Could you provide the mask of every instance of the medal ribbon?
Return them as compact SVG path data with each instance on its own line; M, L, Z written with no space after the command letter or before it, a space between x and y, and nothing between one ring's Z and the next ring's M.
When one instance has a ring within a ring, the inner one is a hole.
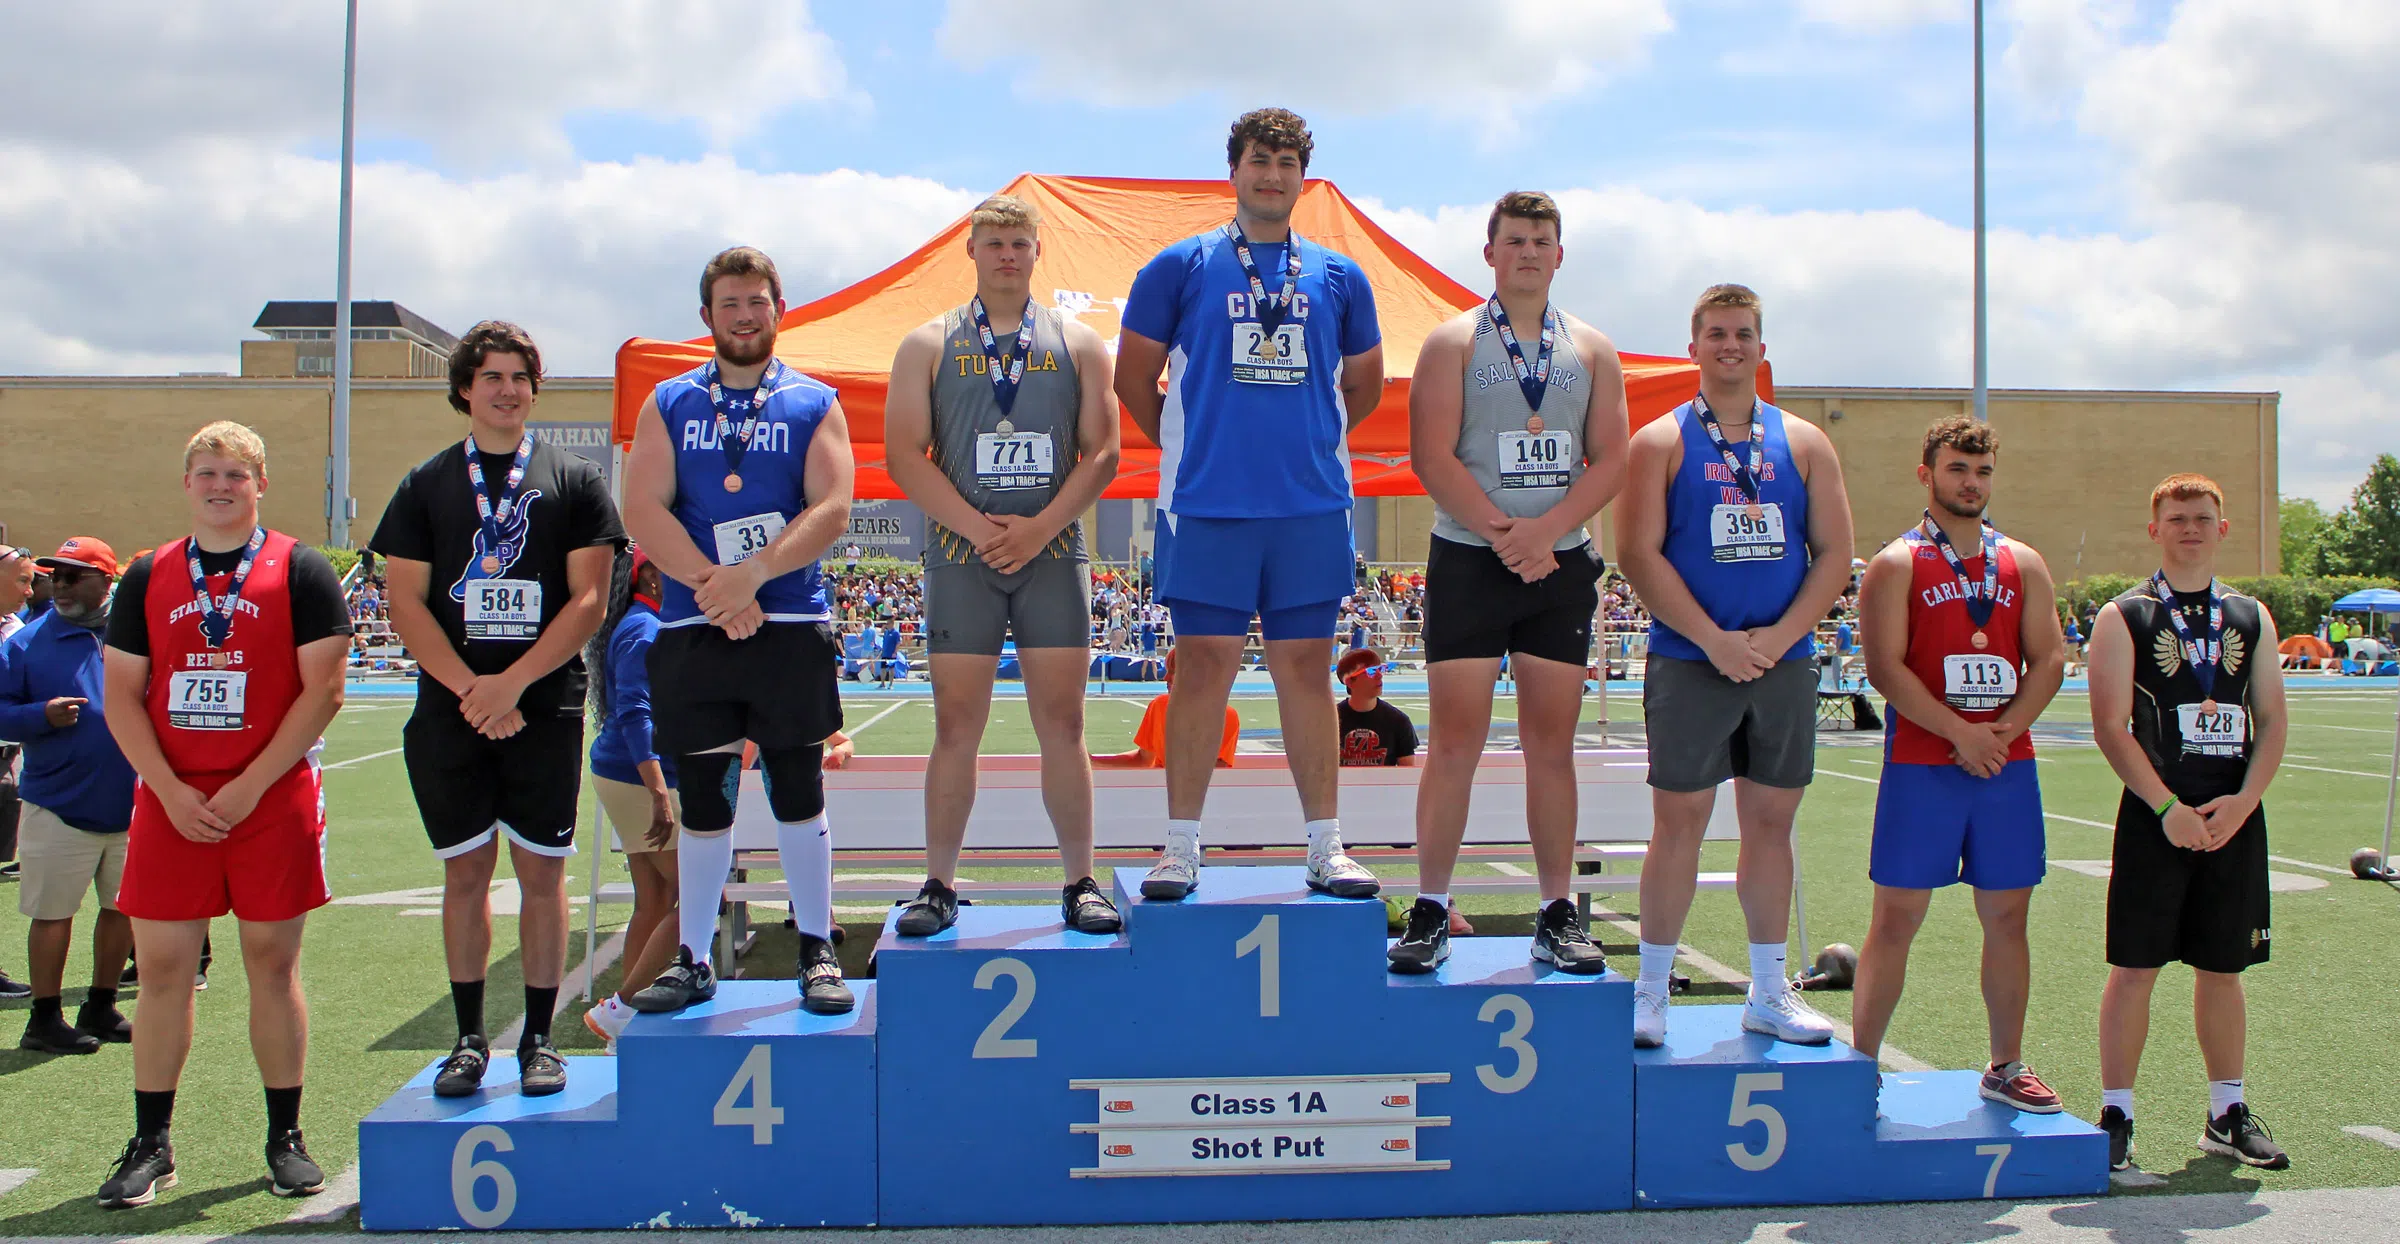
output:
M995 392L995 398L1004 418L1013 412L1013 405L1027 367L1035 333L1035 304L1029 296L1021 316L1014 359L1010 360L1000 351L983 302L978 294L971 300L970 309Z
M496 510L488 495L479 452L471 435L466 442L466 464L481 524L489 548L497 549L501 541L502 527L512 515L534 445L534 436L528 430L522 437L504 484L502 497Z
M1298 280L1301 274L1300 238L1295 231L1288 234L1285 281L1279 297L1271 301L1247 243L1236 222L1225 227L1226 234L1233 240L1237 259L1252 293L1254 314L1264 333L1272 337L1294 306Z
M1754 399L1749 439L1749 453L1747 465L1741 461L1725 439L1718 421L1704 396L1696 396L1692 404L1713 444L1744 495L1754 505L1758 503L1761 493L1759 474L1763 461L1764 432Z
M1543 317L1536 360L1529 366L1504 309L1495 295L1487 304L1490 318L1511 362L1522 392L1532 409L1538 414L1552 367L1556 342L1564 334L1563 315L1546 308Z
M2220 669L2224 626L2222 597L2217 581L2212 577L2208 585L2209 607L2208 631L2204 641L2194 635L2182 615L2173 590L2161 570L2153 576L2151 587L2164 608L2181 650L2206 698L2213 699L2213 686Z
M771 359L738 430L733 425L727 415L729 400L720 381L716 359L707 364L706 384L715 418L715 431L730 474L738 475L741 461L763 417L768 398L780 387L777 383L783 376L785 368L780 359Z
M1939 548L1954 574L1971 621L1979 629L1986 625L1996 609L1998 580L1997 555L2000 534L1987 520L1981 526L1981 553L1984 565L1980 597L1968 576L1962 560L1940 525L1934 522L1929 509L1925 513L1925 527L1930 530L1933 543Z
M223 648L229 640L239 599L265 537L264 527L256 527L232 575L221 612L217 600L208 593L196 538L187 541L187 567L200 616L201 635L208 648Z

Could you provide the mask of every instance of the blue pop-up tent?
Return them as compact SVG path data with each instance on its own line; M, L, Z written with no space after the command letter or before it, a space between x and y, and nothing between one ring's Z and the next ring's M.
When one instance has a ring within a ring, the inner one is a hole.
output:
M2355 592L2336 600L2330 608L2335 612L2363 612L2367 613L2400 612L2400 590L2384 588L2371 588Z

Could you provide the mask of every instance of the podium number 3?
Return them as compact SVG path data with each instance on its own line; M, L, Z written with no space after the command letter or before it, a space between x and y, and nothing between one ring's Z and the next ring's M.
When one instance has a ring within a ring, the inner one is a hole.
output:
M1533 1025L1533 1010L1522 997L1512 994L1500 994L1487 999L1478 1012L1478 1021L1488 1023L1495 1022L1504 1014L1510 1019L1510 1026L1498 1035L1499 1048L1512 1052L1515 1059L1514 1069L1506 1075L1500 1075L1494 1062L1477 1066L1477 1076L1487 1090L1500 1094L1514 1093L1529 1085L1537 1073L1538 1059L1535 1049L1524 1039Z
M1038 1041L1033 1038L1013 1038L1006 1035L1031 1007L1035 996L1035 976L1029 965L1020 959L1003 957L987 961L978 971L972 985L979 990L990 990L1002 976L1013 983L1012 997L976 1039L971 1056L977 1059L1038 1058Z
M495 1154L513 1151L513 1142L504 1129L487 1123L469 1128L460 1137L454 1149L450 1168L454 1208L468 1227L487 1230L502 1226L513 1214L518 1196L512 1173L494 1157L476 1161L475 1152L487 1143ZM493 1185L493 1204L488 1211L477 1204L475 1184L487 1180Z
M1263 1018L1275 1018L1280 1016L1280 960L1279 915L1269 914L1262 917L1258 925L1234 944L1237 960L1255 953L1259 954L1259 1015Z
M1724 1147L1729 1158L1741 1170L1758 1173L1773 1167L1784 1154L1787 1141L1787 1128L1783 1116L1772 1106L1752 1099L1752 1093L1777 1092L1783 1089L1783 1075L1776 1073L1738 1073L1735 1077L1727 1125L1738 1129L1756 1121L1764 1126L1765 1138L1760 1150L1753 1152L1741 1143L1729 1143Z

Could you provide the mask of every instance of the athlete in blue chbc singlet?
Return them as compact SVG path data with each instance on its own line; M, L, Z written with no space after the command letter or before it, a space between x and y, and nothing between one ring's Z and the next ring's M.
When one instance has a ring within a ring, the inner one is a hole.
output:
M1653 618L1643 693L1655 825L1641 880L1641 927L1634 1014L1634 1043L1653 1047L1664 1040L1670 969L1696 883L1699 851L1720 783L1733 778L1744 839L1738 889L1749 929L1751 980L1743 1027L1788 1041L1822 1045L1833 1027L1792 993L1784 972L1793 876L1791 830L1799 800L1813 773L1815 686L1812 629L1848 583L1853 531L1837 458L1823 433L1758 398L1755 375L1764 355L1758 300L1746 287L1721 284L1703 293L1693 313L1691 355L1700 369L1700 395L1633 436L1618 548L1621 568Z
M746 246L719 254L701 276L702 314L714 337L714 359L658 386L641 411L626 476L627 527L665 576L661 631L648 657L657 747L676 758L685 821L678 844L680 949L673 965L631 1000L637 1011L672 1011L714 995L715 979L710 953L719 901L732 863L734 814L743 741L757 745L800 941L798 975L805 1009L825 1014L847 1011L855 1004L831 947L831 846L823 799L823 743L841 725L836 649L818 560L847 527L854 471L845 419L832 389L775 359L772 346L784 306L772 261Z
M1344 897L1372 896L1376 879L1342 852L1337 818L1337 726L1326 661L1340 600L1353 589L1354 563L1346 433L1380 401L1383 362L1371 288L1357 262L1300 237L1289 225L1313 146L1302 119L1278 108L1246 114L1234 125L1227 151L1237 209L1233 223L1169 246L1137 275L1124 310L1115 391L1140 428L1161 448L1156 595L1170 607L1179 644L1180 685L1169 703L1167 761L1169 816L1165 854L1143 884L1145 898L1178 900L1198 884L1200 816L1213 771L1224 705L1252 618L1258 619L1277 688L1285 745L1308 829L1310 885Z

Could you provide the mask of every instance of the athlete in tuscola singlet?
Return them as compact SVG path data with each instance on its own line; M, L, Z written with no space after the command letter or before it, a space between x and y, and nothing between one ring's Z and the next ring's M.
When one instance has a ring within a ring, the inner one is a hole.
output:
M1439 326L1422 346L1411 394L1411 457L1437 507L1430 544L1424 637L1431 701L1430 753L1416 808L1420 887L1402 938L1387 954L1393 972L1430 972L1449 955L1448 891L1491 718L1493 691L1503 656L1511 662L1526 770L1527 818L1539 876L1540 899L1531 955L1572 973L1600 973L1607 966L1569 894L1577 820L1574 745L1603 564L1585 526L1625 481L1627 411L1619 356L1604 334L1550 305L1550 285L1563 257L1557 206L1545 193L1513 192L1498 200L1487 224L1486 260L1493 266L1495 295L1483 306Z
M1875 886L1872 922L1859 958L1853 997L1854 1046L1874 1058L1900 997L1911 943L1937 889L1965 881L1983 928L1982 982L1992 1055L1980 1085L1982 1096L2029 1112L2056 1113L2060 1098L2023 1063L2022 1039L2031 980L2027 927L2030 898L2045 869L2044 820L2030 729L2064 681L2065 657L2052 579L2035 549L2000 534L1983 517L1992 495L1998 441L1988 424L1957 415L1930 427L1917 474L1928 495L1922 522L1878 553L1863 574L1859 601L1869 680L1892 707L1874 825L1870 875Z
M903 492L926 512L931 524L925 555L925 624L937 730L925 774L927 880L896 923L901 936L929 936L957 920L956 867L976 791L976 762L1003 643L1013 638L1042 760L1042 786L1065 868L1061 919L1080 932L1114 932L1121 918L1092 874L1092 777L1083 734L1091 582L1080 517L1115 476L1120 444L1110 360L1098 333L1059 310L1037 306L1028 292L1040 251L1038 214L1022 199L1000 194L971 213L966 247L978 273L976 297L907 335L895 358L885 414L888 470Z

